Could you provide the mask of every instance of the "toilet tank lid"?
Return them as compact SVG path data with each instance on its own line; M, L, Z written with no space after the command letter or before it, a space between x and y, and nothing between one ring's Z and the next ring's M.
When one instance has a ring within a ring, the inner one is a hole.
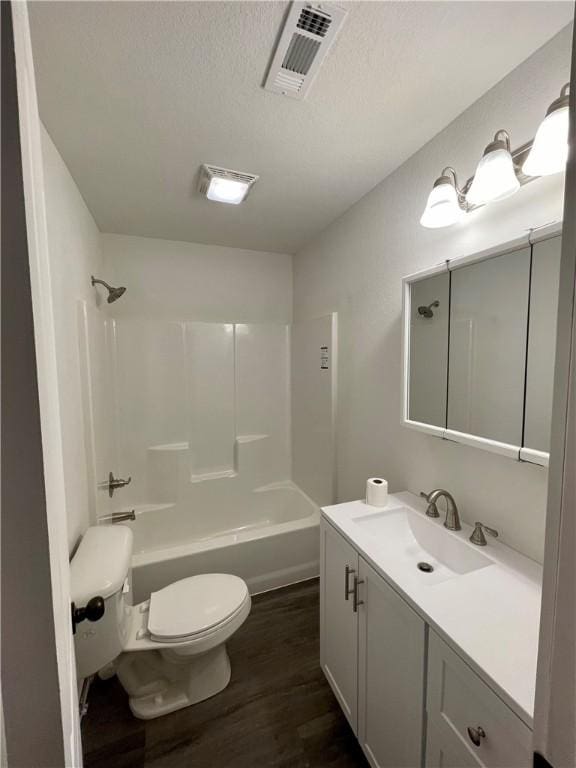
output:
M71 562L71 597L76 606L83 606L93 597L100 596L106 599L121 590L130 568L132 551L132 532L128 527L116 524L88 527Z

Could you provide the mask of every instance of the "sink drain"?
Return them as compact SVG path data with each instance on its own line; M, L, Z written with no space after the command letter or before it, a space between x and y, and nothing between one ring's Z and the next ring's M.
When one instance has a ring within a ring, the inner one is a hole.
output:
M430 563L426 562L419 562L417 565L418 569L426 573L430 573L434 571L434 568Z

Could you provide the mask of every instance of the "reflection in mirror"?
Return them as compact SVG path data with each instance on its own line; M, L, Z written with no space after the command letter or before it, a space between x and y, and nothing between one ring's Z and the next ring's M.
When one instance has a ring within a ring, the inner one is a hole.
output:
M449 303L449 274L445 272L416 282L411 285L410 303L411 309L410 325L409 396L409 420L444 427L446 422L446 401Z
M556 330L561 248L561 237L556 237L533 245L532 272L530 294L530 313L529 324L524 437L524 446L537 451L549 452L556 339Z
M530 247L455 269L451 274L451 301L449 365L448 414L447 425L450 429L517 446L521 446L523 413L526 342L530 264Z

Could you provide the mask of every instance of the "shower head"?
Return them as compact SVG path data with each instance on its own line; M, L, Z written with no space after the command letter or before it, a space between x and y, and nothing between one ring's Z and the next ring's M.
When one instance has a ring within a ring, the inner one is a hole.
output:
M433 301L430 305L426 306L418 306L418 313L422 316L426 318L432 318L434 314L432 307L436 308L439 307L439 301Z
M107 303L112 303L121 297L125 292L126 288L122 286L118 287L113 287L108 284L104 281L96 278L92 275L91 280L92 286L99 284L103 285L108 291Z
M113 288L109 291L109 295L107 299L108 303L112 303L121 297L125 292L127 288L120 286L122 287Z

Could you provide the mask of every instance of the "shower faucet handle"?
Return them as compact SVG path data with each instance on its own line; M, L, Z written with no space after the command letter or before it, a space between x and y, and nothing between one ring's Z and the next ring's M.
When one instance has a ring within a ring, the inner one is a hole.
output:
M110 499L113 497L114 491L127 485L130 484L132 478L130 476L126 479L119 478L115 478L113 472L111 471L108 476L108 480L98 486L108 491Z

